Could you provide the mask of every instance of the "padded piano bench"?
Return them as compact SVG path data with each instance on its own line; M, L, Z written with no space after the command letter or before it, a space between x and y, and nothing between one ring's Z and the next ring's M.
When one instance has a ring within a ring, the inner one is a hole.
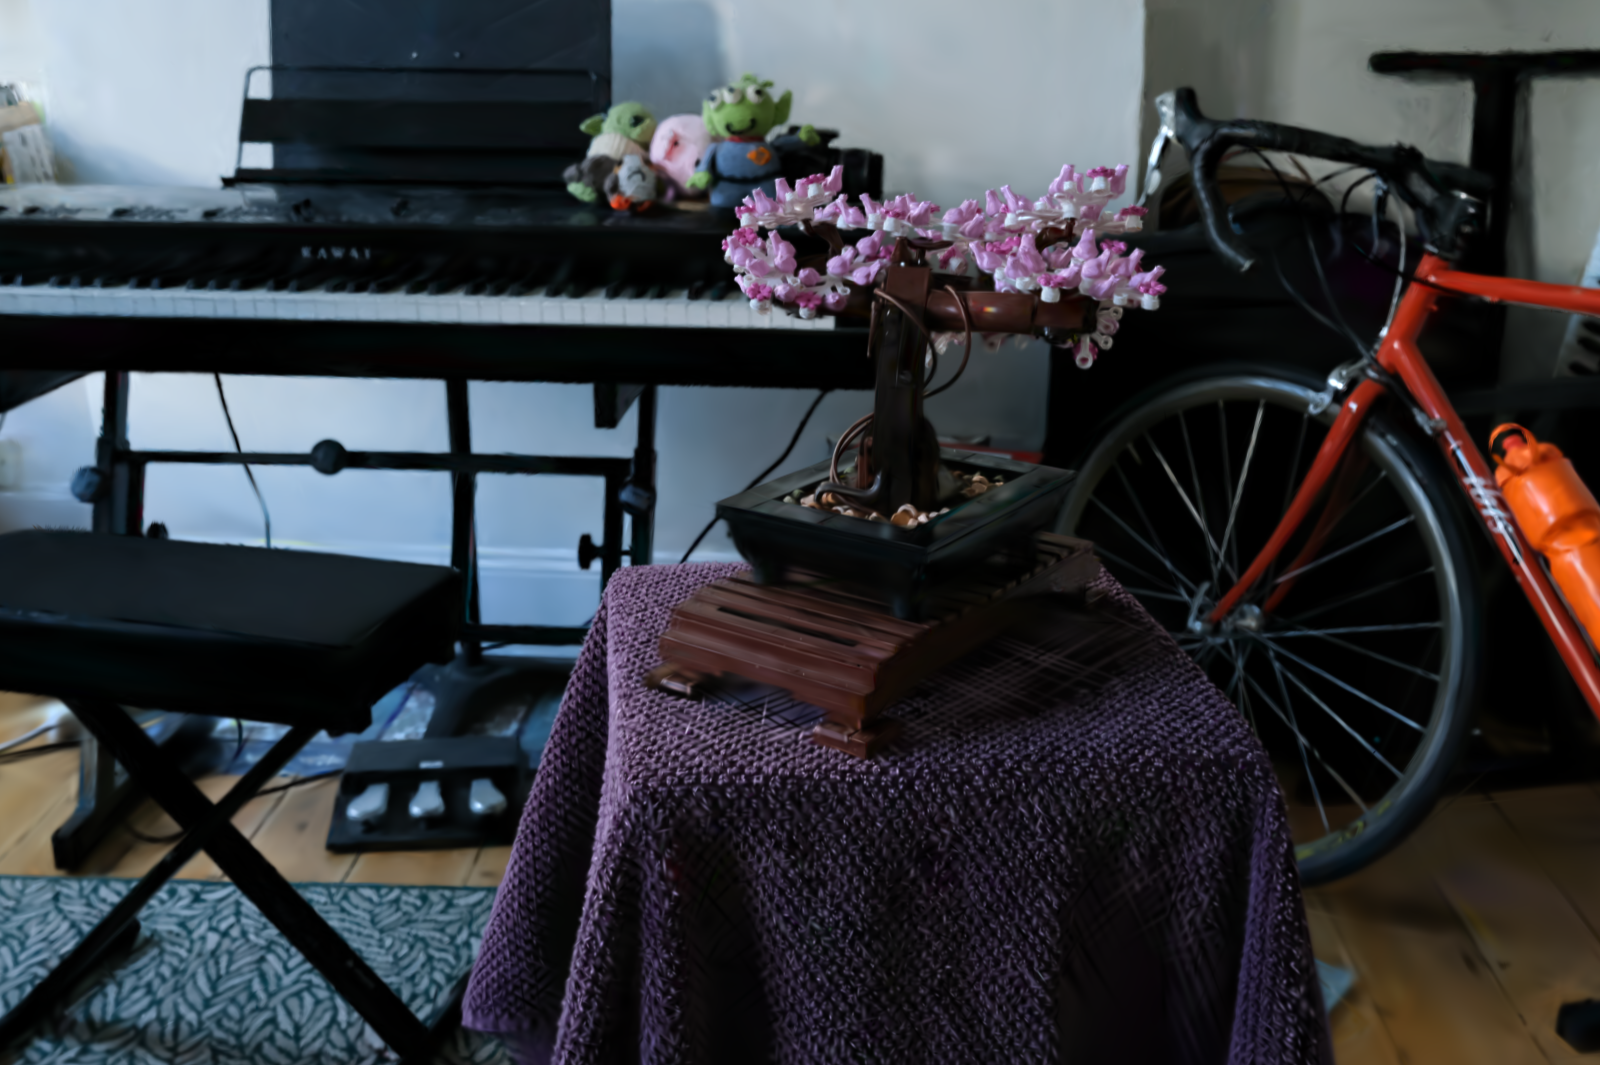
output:
M0 535L0 689L59 697L187 834L26 998L0 1020L0 1055L62 1004L94 965L138 936L137 913L156 891L202 849L393 1049L408 1060L425 1060L437 1033L430 1031L231 824L231 817L321 729L336 734L367 728L372 703L425 664L451 658L458 630L459 576L451 569L333 555L68 532L32 531ZM123 706L220 715L288 725L289 730L222 800L212 804L130 717Z

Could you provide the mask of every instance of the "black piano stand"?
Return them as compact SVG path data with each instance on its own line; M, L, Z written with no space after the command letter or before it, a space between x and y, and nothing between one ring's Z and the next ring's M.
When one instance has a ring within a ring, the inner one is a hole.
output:
M600 560L602 587L627 556L630 565L649 564L652 558L656 476L655 432L657 387L598 382L593 386L595 427L617 428L631 406L638 406L636 444L632 458L473 454L466 378L445 379L450 448L447 453L350 452L334 441L323 441L309 454L155 451L133 451L127 438L130 373L108 371L96 465L80 470L73 487L80 501L92 504L94 533L143 537L145 468L152 462L251 465L308 465L329 476L351 469L445 470L453 474L451 564L463 577L461 665L471 668L482 664L484 643L560 646L581 643L587 630L584 626L485 625L481 620L476 562L475 493L477 473L597 476L606 482L601 544L584 535L577 548L582 569ZM86 737L81 756L79 802L73 814L56 831L52 840L56 867L67 870L77 867L141 796L137 774L122 779L96 738ZM182 743L209 729L209 723L184 724L175 720L167 743ZM624 547L624 515L629 519L628 547Z

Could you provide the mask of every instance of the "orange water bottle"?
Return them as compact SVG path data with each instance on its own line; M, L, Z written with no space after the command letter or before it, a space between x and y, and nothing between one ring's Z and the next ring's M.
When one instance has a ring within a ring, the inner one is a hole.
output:
M1600 647L1600 505L1559 448L1539 441L1520 425L1506 424L1493 429L1489 448L1497 460L1496 478L1503 495L1524 536L1546 559L1554 580L1594 644Z

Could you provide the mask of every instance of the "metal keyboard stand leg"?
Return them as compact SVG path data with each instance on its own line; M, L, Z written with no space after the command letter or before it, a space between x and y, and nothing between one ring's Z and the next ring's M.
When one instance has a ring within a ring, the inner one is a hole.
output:
M631 475L621 494L621 501L631 520L630 565L648 565L652 563L654 510L656 501L656 454L654 448L657 406L657 386L646 386L637 400L639 409L636 444Z
M79 472L72 489L81 501L93 504L92 530L96 534L143 536L144 463L131 460L127 432L130 374L106 372L102 428L97 444L96 465ZM144 797L141 789L119 767L94 736L85 735L80 752L79 790L75 810L52 835L53 861L58 869L71 870L80 865L105 835ZM174 752L203 743L214 723L212 719L173 715L150 731L160 746Z

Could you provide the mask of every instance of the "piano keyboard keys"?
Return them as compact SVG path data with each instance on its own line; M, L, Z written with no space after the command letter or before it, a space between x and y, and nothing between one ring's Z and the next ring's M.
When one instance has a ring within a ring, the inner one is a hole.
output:
M629 287L625 295L609 298L610 286L583 286L583 295L550 296L537 288L524 295L511 295L520 284L509 286L506 295L491 295L492 286L475 295L464 278L434 278L414 294L403 291L419 278L392 276L372 283L368 292L357 292L355 283L340 292L332 282L312 290L289 291L286 282L269 292L265 276L219 279L203 288L188 288L169 278L165 287L152 287L147 276L135 287L125 279L97 278L83 287L44 284L45 278L19 285L11 277L0 288L0 315L171 318L199 317L242 320L407 322L600 327L829 330L835 325L831 317L803 320L778 311L763 315L756 312L735 292L731 298L718 298L718 285L664 292L654 285L641 297L638 286ZM447 285L449 290L430 295L426 290Z

